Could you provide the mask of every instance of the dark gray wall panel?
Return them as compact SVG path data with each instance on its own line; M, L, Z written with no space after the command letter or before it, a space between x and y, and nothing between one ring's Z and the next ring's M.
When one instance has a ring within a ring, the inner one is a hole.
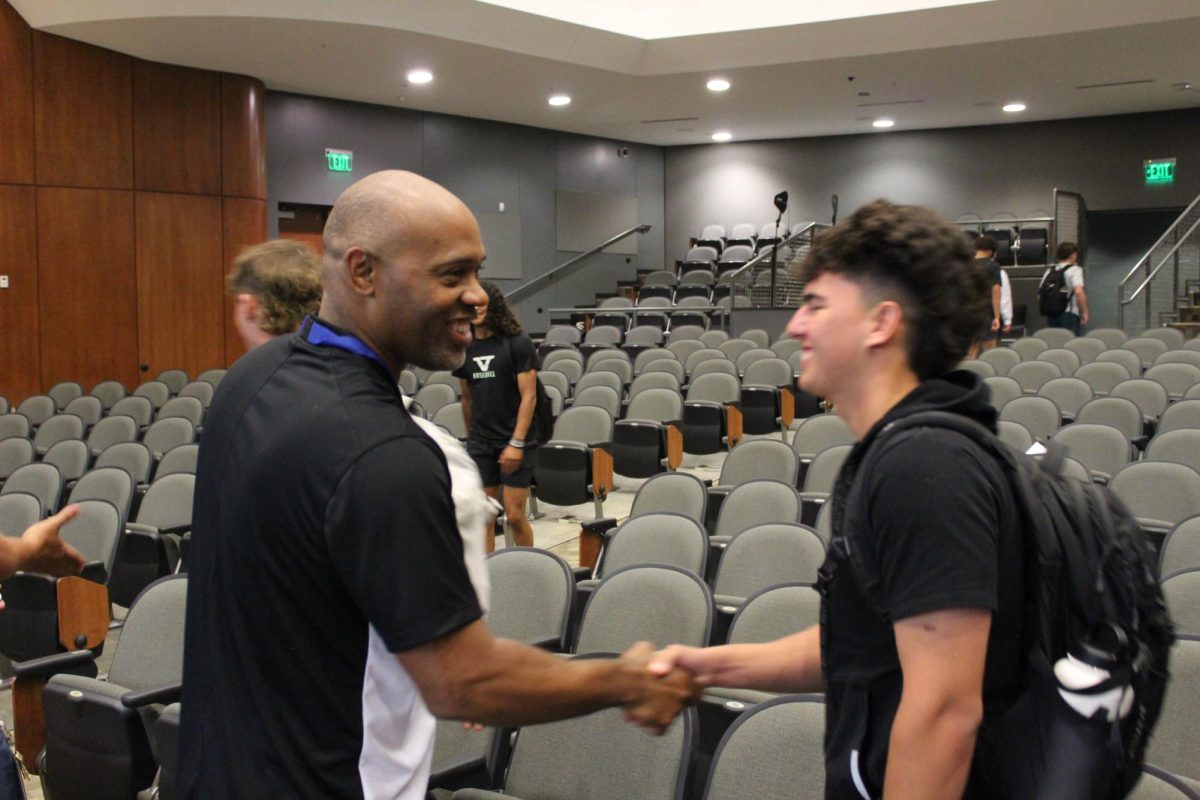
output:
M1020 216L1049 211L1054 187L1081 192L1092 210L1184 206L1200 192L1200 141L1191 133L1200 122L1200 109L1174 112L978 127L670 148L665 154L667 256L677 258L704 225L715 221L728 227L746 220L760 225L776 216L770 201L775 193L786 188L792 195L787 221L830 220L830 195L840 195L840 216L877 197L931 206L952 218L971 213L987 218L1003 211ZM1147 158L1178 157L1177 183L1168 187L1145 187L1141 163Z
M387 169L405 169L419 171L423 168L421 114L402 109L272 92L268 94L267 122L268 186L273 231L277 231L276 205L278 201L331 206L340 193L357 179L376 171ZM327 168L324 153L326 147L354 151L353 173L330 172Z
M543 331L548 323L548 307L593 303L595 291L613 292L617 280L633 279L639 264L650 270L663 265L663 151L658 147L630 144L628 157L618 156L619 142L508 124L273 92L267 94L270 235L278 235L277 203L286 202L331 205L341 191L355 180L380 169L412 169L444 185L460 197L479 218L489 256L483 274L507 292L579 254L557 251L560 231L556 227L556 195L559 190L635 199L636 222L653 225L651 234L636 238L636 255L607 254L596 256L516 306L529 330ZM329 173L324 160L325 147L354 150L353 173ZM589 248L600 243L615 230L580 246Z
M582 253L620 233L636 226L638 211L637 199L631 195L608 195L561 190L556 194L557 246L560 251ZM606 252L635 255L638 251L636 238L626 238L606 248Z

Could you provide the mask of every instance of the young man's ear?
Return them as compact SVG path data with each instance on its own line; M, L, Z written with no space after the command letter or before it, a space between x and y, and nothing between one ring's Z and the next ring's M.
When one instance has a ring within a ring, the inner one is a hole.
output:
M894 300L885 300L878 303L870 312L870 327L867 339L867 345L871 347L883 346L893 342L899 337L904 320L902 307Z

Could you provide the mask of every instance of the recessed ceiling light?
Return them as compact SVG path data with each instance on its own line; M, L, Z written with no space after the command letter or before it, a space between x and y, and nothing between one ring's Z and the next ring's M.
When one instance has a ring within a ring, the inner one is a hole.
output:
M872 123L875 128L889 128L895 126L895 121L887 118L881 118L876 120Z
M717 142L726 142L732 140L732 133L728 131L717 131L712 134L711 139Z
M554 94L549 97L548 103L553 106L564 106L571 103L571 97L565 94Z
M416 69L407 73L407 79L410 84L424 84L429 83L433 80L433 76L430 71L422 69Z
M728 90L731 85L728 80L721 78L713 78L707 82L707 88L712 91L717 92L723 92Z
M1014 113L1021 112L1027 109L1025 103L1016 102L1005 104L1002 108L1003 112Z

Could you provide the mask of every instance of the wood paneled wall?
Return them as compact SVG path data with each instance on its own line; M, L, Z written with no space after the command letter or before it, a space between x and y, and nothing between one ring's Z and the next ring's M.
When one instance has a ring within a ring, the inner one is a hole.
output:
M88 387L103 379L118 379L131 387L169 367L193 373L234 361L243 351L230 323L223 276L239 248L267 238L264 86L253 78L154 63L32 30L6 0L0 0L0 150L6 157L0 160L0 275L8 275L9 289L0 288L0 394L15 402L63 380L76 380Z

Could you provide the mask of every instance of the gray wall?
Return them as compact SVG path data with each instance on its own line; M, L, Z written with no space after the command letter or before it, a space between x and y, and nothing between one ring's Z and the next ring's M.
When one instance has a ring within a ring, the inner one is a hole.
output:
M636 255L599 254L516 306L528 329L542 332L548 325L548 308L590 302L595 292L613 292L617 281L634 279L637 268L656 269L664 265L664 165L662 148L629 144L629 157L619 157L615 141L494 122L283 93L270 92L267 99L267 145L271 235L278 235L277 203L330 205L352 181L378 170L399 168L416 171L442 184L459 196L480 217L490 258L483 271L506 292L578 254L557 250L556 193L562 191L636 199L638 222L654 226L648 234L637 237ZM353 173L328 172L323 154L326 147L354 151ZM597 245L616 230L595 239Z
M1004 213L1019 216L1050 214L1054 187L1082 193L1090 210L1184 207L1200 192L1200 139L1193 134L1200 122L1200 109L1182 111L968 128L884 132L861 135L668 148L666 152L666 257L681 258L689 236L696 236L705 224L763 223L775 218L771 197L784 188L791 194L787 222L830 219L830 195L840 195L839 219L876 197L931 206L952 219L969 213L985 218ZM1099 320L1115 319L1115 288L1107 271L1125 271L1133 264L1112 258L1110 250L1088 275L1099 291L1090 294ZM1178 158L1176 183L1165 187L1145 187L1142 166L1145 158ZM1091 229L1093 241L1105 232Z

